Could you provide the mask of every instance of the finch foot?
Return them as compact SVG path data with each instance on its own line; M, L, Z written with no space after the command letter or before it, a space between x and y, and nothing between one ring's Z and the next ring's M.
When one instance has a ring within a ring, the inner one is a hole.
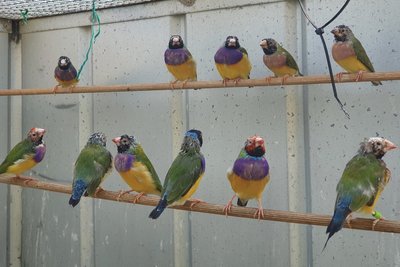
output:
M346 217L345 221L350 229L352 229L351 224L351 220L353 219L352 214L350 214Z
M25 177L21 177L18 175L16 175L15 178L16 179L25 181L24 182L23 181L24 185L28 185L30 183L28 182L35 181L36 181L36 179Z
M122 196L126 194L130 194L129 193L134 191L135 190L131 190L123 191L125 190L120 190L118 195L116 199L118 202L119 202Z
M258 207L260 208L257 208L257 210L254 214L253 217L255 218L257 217L259 221L261 218L264 219L264 211L262 207Z
M174 85L179 81L177 80L172 81L170 82L170 86L171 90L174 90L175 89Z
M140 192L142 193L137 194L134 199L133 202L133 204L136 204L139 199L144 195L146 194L144 192Z
M266 80L268 87L270 85L272 77L273 79L274 77L273 76L269 76L264 79Z
M57 89L61 86L59 84L57 85L53 88L53 93L54 95L57 91Z
M97 197L97 194L103 191L106 191L101 187L99 186L96 190L94 194L94 197Z
M257 217L259 221L262 218L264 218L264 211L262 206L261 199L257 199L258 203L258 207L256 212L255 213L253 217L255 218Z
M230 212L233 205L232 203L234 198L236 197L236 194L234 195L233 196L227 204L227 205L224 206L223 211L225 214L227 218L229 212Z
M281 77L281 86L285 86L284 85L286 82L287 78L291 77L289 76L291 75L286 74L285 75Z
M76 87L76 84L72 85L67 88L69 93L72 93L74 88Z
M191 79L187 79L183 81L181 85L181 89L182 89L186 86L187 82L192 81Z
M385 219L380 212L376 211L374 211L373 210L372 215L375 219L372 224L372 231L374 231L376 224L381 220L385 220Z
M206 202L200 199L191 199L187 201L191 202L190 203L190 209L191 209L196 205L200 203L202 203Z
M242 80L241 78L238 78L234 79L234 84L235 86L239 83L238 82Z
M222 82L225 88L227 86L227 82L230 80L226 78L225 77L222 81Z
M362 80L363 73L366 71L359 71L357 74L355 81L358 82L361 78Z
M336 78L338 82L342 82L343 74L350 74L345 72L344 72L340 72L336 74Z

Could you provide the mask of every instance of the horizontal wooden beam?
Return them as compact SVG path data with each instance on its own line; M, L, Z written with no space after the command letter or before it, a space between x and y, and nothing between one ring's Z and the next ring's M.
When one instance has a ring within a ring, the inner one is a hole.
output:
M204 81L188 82L184 85L181 81L175 84L173 89L170 83L151 83L135 84L121 85L99 86L78 86L71 88L58 88L55 92L53 88L42 88L20 89L0 89L0 96L25 95L65 94L84 93L95 93L118 92L152 91L182 89L199 89L222 88L256 87L263 86L273 86L290 85L322 84L326 84L330 83L330 77L327 75L317 75L313 76L288 77L283 80L281 77L274 77L267 79L256 79L242 80L236 83L232 81L227 82L226 86L220 81ZM381 72L377 73L364 73L358 82L368 82L372 80L380 81L391 80L400 80L400 72ZM347 83L355 82L357 74L343 74L339 82L337 76L335 79L337 83Z
M261 220L277 221L282 222L302 224L322 226L327 226L332 216L298 212L264 209L264 216ZM31 177L23 176L19 178L13 177L0 177L0 183L16 185L23 187L62 193L67 194L71 194L71 186L53 183L42 182ZM191 208L190 206L191 202L187 200L186 205L170 207L176 209L210 214L221 215L225 216L223 209L223 205L214 204L203 202L197 204ZM128 203L132 203L135 198L136 194L125 194L118 198L119 192L105 191L99 191L95 198ZM400 221L381 220L375 226L374 231L381 232L400 233ZM256 209L252 208L239 207L233 206L228 216L252 219L256 219L254 216ZM351 229L366 230L372 231L373 219L356 218L351 220ZM136 204L151 206L156 206L160 198L153 196L143 196L138 200ZM68 198L66 198L65 205L68 205ZM346 223L343 227L350 228Z

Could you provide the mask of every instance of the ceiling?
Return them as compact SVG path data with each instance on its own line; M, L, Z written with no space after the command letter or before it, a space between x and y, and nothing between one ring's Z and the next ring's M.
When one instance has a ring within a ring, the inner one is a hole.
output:
M88 11L92 9L92 0L0 0L0 18L15 20L25 19L23 13L27 13L26 15L27 19L49 16ZM96 9L101 9L136 4L146 2L155 1L157 0L95 0Z

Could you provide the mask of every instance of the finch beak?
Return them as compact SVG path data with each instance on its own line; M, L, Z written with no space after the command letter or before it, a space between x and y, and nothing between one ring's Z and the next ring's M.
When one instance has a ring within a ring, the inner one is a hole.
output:
M337 34L338 36L338 31L335 27L332 31L331 29L331 33L336 36Z
M236 46L236 40L234 38L230 38L232 39L229 39L229 46L234 46L232 47Z
M181 43L179 42L179 38L175 37L175 39L174 37L172 41L174 45Z
M255 144L256 146L260 146L263 147L264 145L264 141L261 137L257 136L255 138Z
M259 45L264 48L268 48L267 41L266 40L262 40Z
M122 138L118 137L115 137L117 138L113 138L112 141L117 145L121 144L120 143L120 139Z
M394 149L398 148L397 147L396 145L388 140L385 140L385 150L388 151Z
M34 131L37 132L40 137L42 137L46 132L46 130L41 128L35 128Z

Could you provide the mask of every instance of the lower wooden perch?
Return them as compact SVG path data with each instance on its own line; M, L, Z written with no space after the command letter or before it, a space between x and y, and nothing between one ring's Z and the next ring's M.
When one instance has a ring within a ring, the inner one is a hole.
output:
M323 226L327 226L330 222L331 216L325 215L318 215L309 213L305 213L264 209L264 216L263 220L278 221L282 222L303 224ZM71 194L71 186L53 183L42 182L31 177L23 176L19 178L13 177L0 177L0 183L16 185L23 187L38 189L68 194ZM222 205L211 204L203 202L197 204L191 209L189 200L185 205L170 207L174 209L221 215L225 216ZM381 232L400 233L400 221L381 220L376 225L374 231ZM246 208L233 206L229 216L254 219L255 208ZM351 229L367 230L372 231L372 227L373 219L356 218L351 220ZM143 196L138 200L136 204L151 206L156 206L160 198L153 196ZM119 192L105 191L99 191L95 198L117 201ZM121 202L132 203L135 198L135 194L123 194L119 200ZM346 223L343 227L350 228ZM68 201L66 200L66 206Z

